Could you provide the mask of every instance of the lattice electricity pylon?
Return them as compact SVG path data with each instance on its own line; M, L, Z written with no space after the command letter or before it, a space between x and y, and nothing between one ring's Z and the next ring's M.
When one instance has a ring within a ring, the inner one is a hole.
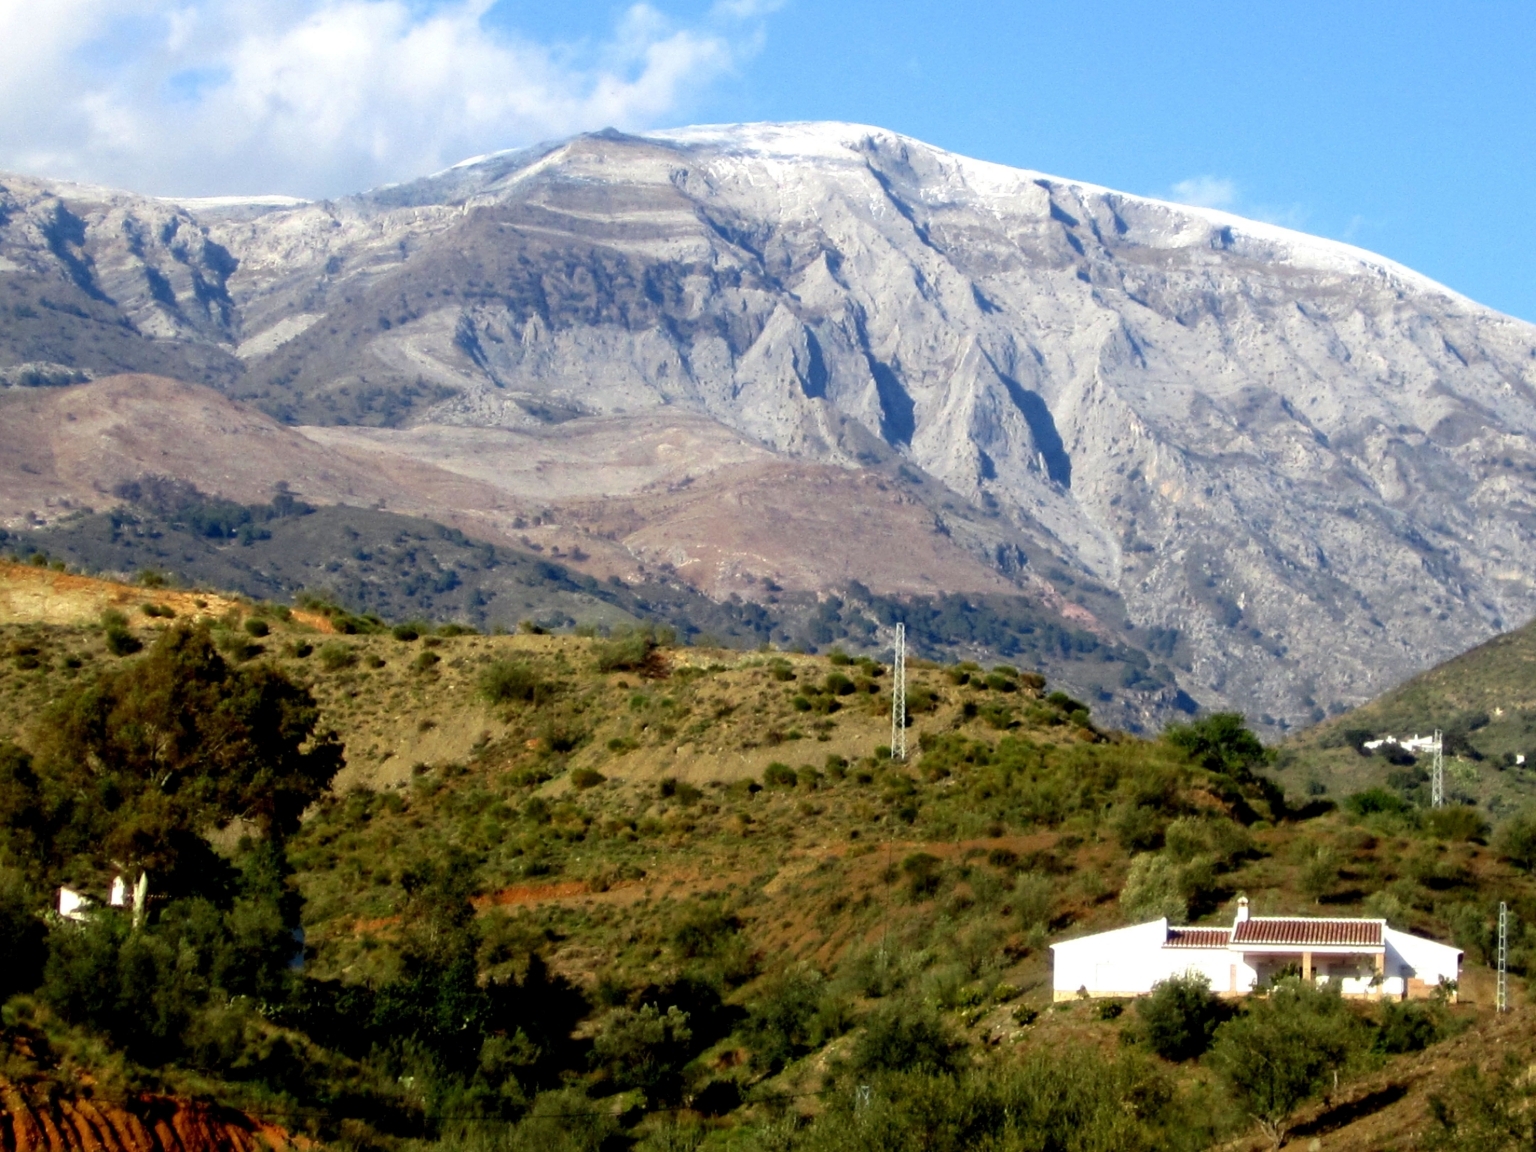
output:
M1508 911L1507 904L1501 901L1499 909L1497 958L1497 979L1495 1001L1496 1011L1503 1014L1508 1008L1507 960L1508 954Z
M1432 770L1431 775L1432 808L1441 808L1444 804L1444 774L1443 739L1441 730L1436 730L1434 734Z
M904 624L898 623L896 627L894 649L892 694L893 698L892 712L891 759L905 761L907 756L906 739L906 672L905 629Z

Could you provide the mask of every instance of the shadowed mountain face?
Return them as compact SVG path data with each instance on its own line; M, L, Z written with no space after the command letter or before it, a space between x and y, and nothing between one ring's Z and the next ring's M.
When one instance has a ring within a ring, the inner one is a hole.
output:
M583 531L583 551L620 571L623 562L665 564L712 595L839 586L870 571L875 592L1023 590L1169 659L1192 697L1291 726L1353 702L1536 612L1529 564L1536 479L1536 328L1488 311L1378 257L1281 229L956 157L891 133L845 124L690 129L644 138L604 134L472 162L419 182L327 204L169 203L18 178L0 180L0 370L28 368L27 382L135 369L207 384L295 426L337 460L386 470L402 490L430 468L489 495L459 516ZM217 475L186 477L219 492Z

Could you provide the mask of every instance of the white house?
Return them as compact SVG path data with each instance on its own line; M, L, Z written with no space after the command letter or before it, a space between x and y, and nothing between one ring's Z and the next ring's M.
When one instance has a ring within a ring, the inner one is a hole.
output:
M1339 984L1344 996L1367 997L1426 998L1442 984L1459 981L1461 950L1390 928L1380 919L1292 917L1251 917L1244 897L1232 927L1174 927L1164 919L1053 944L1055 1000L1068 1000L1085 993L1091 997L1123 997L1148 994L1158 982L1193 971L1205 975L1215 993L1233 996L1248 994L1287 967L1297 967L1304 979Z

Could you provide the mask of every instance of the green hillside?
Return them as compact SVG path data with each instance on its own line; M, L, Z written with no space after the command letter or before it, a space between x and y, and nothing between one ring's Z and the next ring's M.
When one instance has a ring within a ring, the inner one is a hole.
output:
M1494 818L1507 815L1536 798L1536 621L1495 638L1400 685L1370 703L1308 729L1283 745L1276 774L1294 794L1320 791L1337 798L1372 787L1389 788L1415 803L1427 803L1428 756L1411 757L1387 748L1369 755L1362 743L1388 734L1405 737L1442 730L1446 755L1446 788L1453 799L1476 804Z
M291 603L313 596L393 622L422 618L458 622L486 631L530 620L549 630L633 625L646 621L670 626L682 639L749 649L763 643L815 652L838 644L852 651L874 651L889 641L890 626L904 621L913 650L933 659L1003 661L1040 667L1133 730L1194 711L1197 704L1177 688L1167 662L1180 656L1176 635L1158 632L1147 640L1162 656L1071 624L1027 596L1002 594L889 597L855 584L833 596L768 590L764 603L711 600L677 579L597 580L543 555L480 541L433 522L373 509L311 506L282 494L269 505L245 506L208 496L180 482L149 478L122 488L125 505L106 513L80 514L44 529L0 532L0 550L20 559L45 558L74 570L135 576L148 570L183 586L234 590L255 599Z
M907 763L889 759L890 670L872 659L664 645L645 631L601 637L472 634L459 627L328 633L274 605L248 602L207 621L165 616L147 589L144 608L100 625L9 624L0 638L0 942L17 961L3 970L5 1081L38 1098L155 1090L241 1108L340 1149L1186 1149L1248 1146L1257 1136L1235 1060L1288 1019L1304 1020L1311 1081L1288 1119L1330 1148L1486 1147L1484 1097L1465 1091L1441 1124L1429 1099L1458 1068L1483 1068L1488 1084L1519 1094L1493 1058L1506 1049L1533 1060L1524 977L1536 963L1536 831L1516 820L1491 829L1474 812L1303 807L1267 781L1263 753L1238 730L1201 722L1155 742L1095 728L1089 709L1026 670L913 662ZM1261 913L1372 914L1467 949L1459 1005L1398 1008L1291 993L1229 1009L1199 997L1169 1007L1184 1039L1135 1004L1051 1001L1048 944L1057 939L1163 915L1198 923L1229 923L1239 893ZM155 896L142 929L110 914L81 927L37 917L59 882L100 896L125 861L151 863ZM1513 907L1514 1020L1492 1019L1492 924L1500 899Z

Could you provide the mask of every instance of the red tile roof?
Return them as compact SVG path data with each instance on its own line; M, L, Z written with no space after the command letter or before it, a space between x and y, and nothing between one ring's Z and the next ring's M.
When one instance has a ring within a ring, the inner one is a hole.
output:
M1353 946L1375 948L1384 947L1383 921L1363 919L1338 919L1295 917L1252 917L1236 924L1231 939L1233 945Z
M1231 933L1230 929L1222 928L1206 928L1170 927L1164 947L1197 948L1224 948L1228 945Z

